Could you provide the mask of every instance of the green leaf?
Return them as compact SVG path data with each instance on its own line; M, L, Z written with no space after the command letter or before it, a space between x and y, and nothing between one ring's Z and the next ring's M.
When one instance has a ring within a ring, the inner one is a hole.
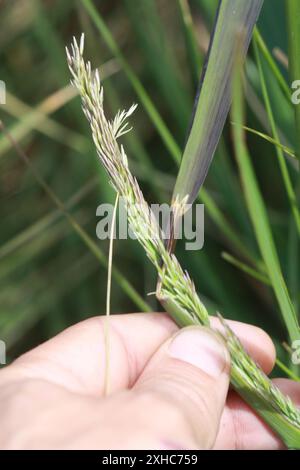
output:
M270 281L279 305L291 341L300 338L300 331L297 317L285 282L282 273L267 213L261 192L259 187L246 144L244 132L242 127L244 123L244 113L242 92L239 79L235 78L234 82L233 93L232 120L238 124L232 127L234 148L244 192L245 199L262 257L264 261Z
M291 103L291 92L287 83L275 61L270 52L266 44L257 27L254 30L254 36L256 40L258 47L260 51L264 57L269 67L277 81L281 89L289 104Z
M287 10L288 24L289 42L288 40L289 52L289 69L291 82L296 80L300 80L300 4L299 0L287 0L286 4ZM296 137L297 138L296 153L300 160L300 104L294 106L295 110L295 115Z
M241 59L238 55L234 72L232 91L233 96L232 117L238 125L233 127L233 140L236 158L238 164L246 201L260 250L266 266L267 272L282 312L291 340L299 339L300 335L298 321L283 278L264 203L256 178L245 140L245 133L242 127L244 122L244 101L242 93L241 66ZM298 425L294 426L289 417L293 414L288 412L285 417L272 408L271 400L263 400L259 393L255 396L249 388L247 382L243 383L233 366L231 372L231 382L241 396L253 406L256 411L280 436L288 448L293 449L299 448L300 442L300 430ZM285 409L290 408L287 400Z
M300 382L300 378L291 370L281 361L277 358L276 360L276 364L288 377L297 382Z
M293 186L289 173L282 149L277 146L276 150L278 161L284 184L286 191L291 207L298 233L300 236L300 214L297 205L296 195ZM268 92L259 52L256 37L254 39L254 48L262 91L264 101L273 136L276 141L279 141L279 137L275 120Z
M181 200L189 194L189 203L193 202L198 194L200 188L204 181L210 165L229 111L231 91L230 85L233 63L237 46L237 41L241 42L241 53L245 56L250 42L253 30L264 0L223 0L220 4L213 34L211 39L209 51L200 82L200 91L199 96L196 100L196 107L193 122L185 149L173 196L174 201L177 195ZM238 34L243 30L243 36Z

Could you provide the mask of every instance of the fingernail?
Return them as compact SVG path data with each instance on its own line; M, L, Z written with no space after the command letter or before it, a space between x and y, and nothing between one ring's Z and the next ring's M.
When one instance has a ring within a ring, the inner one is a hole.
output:
M173 339L169 346L168 352L171 357L188 363L200 369L207 374L214 378L219 377L226 367L229 362L229 355L224 344L222 342L211 330L203 327L191 327L179 331Z

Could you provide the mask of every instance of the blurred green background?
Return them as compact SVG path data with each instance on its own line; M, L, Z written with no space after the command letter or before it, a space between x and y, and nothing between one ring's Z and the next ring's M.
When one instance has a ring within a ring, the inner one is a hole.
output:
M131 68L143 85L178 144L183 147L188 129L200 70L207 47L217 4L216 0L194 0L189 2L173 0L102 0L93 2L109 33L100 32L81 0L8 0L0 2L0 77L7 85L7 102L0 107L1 119L14 143L2 132L0 136L0 284L0 338L7 342L9 360L74 323L105 311L108 241L97 240L95 231L97 223L96 208L101 202L114 202L114 194L98 161L78 98L69 86L69 74L65 58L65 47L84 30L86 37L86 56L100 69L104 82L107 111L112 116L119 109L141 102L132 85ZM244 254L206 209L205 216L205 246L200 252L185 252L183 243L178 244L178 255L184 267L188 269L211 312L220 311L224 316L253 323L266 329L276 342L280 356L284 354L280 344L286 337L276 302L269 288L231 265L220 255L224 250L243 260L248 252L259 258L256 242L246 209L234 159L229 121L204 186L244 249ZM250 133L248 139L252 158L268 209L285 277L296 306L299 302L297 239L273 146ZM144 108L141 104L131 119L134 130L124 138L131 167L138 178L149 202L169 202L178 169ZM153 297L146 295L155 289L155 273L137 242L121 240L115 243L113 264L117 271L112 284L112 311L116 313L138 311L144 308L160 309ZM260 31L271 51L275 46L286 54L287 45L284 0L265 0L259 23ZM268 128L260 91L257 70L250 47L247 64L247 75L250 83L247 120L249 126L266 132ZM293 114L269 69L265 67L268 88L283 142L293 147ZM67 207L72 219L68 218L59 210L30 167L20 157L17 145L24 151L30 162L54 193ZM188 4L197 41L197 51L191 48L186 26ZM126 60L117 58L112 37ZM282 73L287 77L285 66L279 63ZM74 228L75 220L84 231Z

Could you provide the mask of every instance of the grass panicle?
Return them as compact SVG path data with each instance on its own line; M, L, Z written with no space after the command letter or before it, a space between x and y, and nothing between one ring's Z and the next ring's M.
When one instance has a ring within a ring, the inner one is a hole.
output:
M79 91L82 101L82 108L91 126L93 139L97 150L98 155L108 174L111 182L115 189L123 199L126 205L129 223L138 240L146 251L147 255L156 268L161 278L161 295L172 299L182 307L184 311L193 317L196 323L208 324L208 314L203 304L195 294L195 288L187 273L184 272L175 256L168 253L164 244L160 228L152 211L146 202L136 179L132 175L129 169L127 157L123 146L118 143L117 139L126 132L130 131L125 120L132 114L137 105L132 106L128 111L119 112L113 120L109 121L105 115L103 105L103 92L98 71L93 74L89 62L85 63L82 55L83 51L84 36L82 35L79 45L75 38L71 47L71 53L67 50L68 64L73 77L72 83Z
M209 325L209 319L207 311L197 294L194 284L187 272L184 272L176 257L168 252L163 241L161 231L153 213L144 198L137 181L131 174L128 164L128 160L123 146L118 142L118 138L129 130L126 119L132 114L135 106L126 111L119 112L114 120L108 120L104 113L103 90L98 72L93 73L89 62L85 63L83 57L84 35L78 43L74 37L70 52L67 48L67 58L73 84L79 91L81 97L83 110L90 124L93 138L98 155L108 174L112 185L124 200L126 205L128 218L131 228L157 270L160 280L160 289L157 295L170 314L181 326L189 324L200 324ZM237 338L223 321L223 335L231 355L231 380L237 390L246 400L282 438L288 447L300 448L300 412L290 399L282 394L247 354Z

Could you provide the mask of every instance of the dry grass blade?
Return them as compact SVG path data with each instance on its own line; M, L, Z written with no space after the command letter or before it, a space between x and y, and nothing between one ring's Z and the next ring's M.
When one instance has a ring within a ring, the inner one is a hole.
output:
M133 231L157 270L160 280L161 288L158 294L160 299L167 308L169 313L181 326L189 324L202 324L209 325L209 319L207 311L197 294L193 283L188 274L181 267L175 256L168 253L163 242L160 229L154 216L144 198L137 181L132 175L129 169L127 157L123 146L118 143L117 138L128 130L126 119L133 111L133 106L126 112L118 113L115 119L111 121L106 118L103 105L103 91L98 73L92 75L90 63L85 63L83 57L84 40L82 35L79 45L74 38L70 53L67 49L67 56L73 84L78 88L81 96L83 110L91 126L92 134L99 158L106 169L110 179L117 192L123 197L126 205L128 218ZM223 335L231 354L232 367L231 374L232 382L237 390L247 401L281 437L288 446L300 448L300 412L293 404L290 399L284 396L245 352L239 341L226 324L224 324Z
M105 338L105 353L106 357L105 366L106 364L105 376L104 391L105 395L108 395L110 391L110 335L109 320L111 308L110 309L111 301L111 286L112 270L113 248L114 235L115 229L116 219L116 215L119 199L119 195L117 192L113 213L110 233L109 248L108 264L107 283L106 308L106 313L104 334Z

